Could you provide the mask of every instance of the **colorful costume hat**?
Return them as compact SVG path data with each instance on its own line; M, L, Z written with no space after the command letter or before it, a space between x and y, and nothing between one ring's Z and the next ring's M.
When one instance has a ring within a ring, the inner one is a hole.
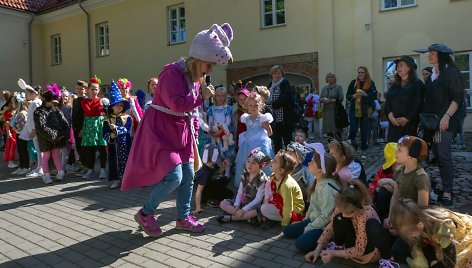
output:
M110 100L109 109L110 109L115 105L119 103L123 103L124 105L123 109L122 113L123 112L127 111L130 107L130 105L128 101L122 98L122 96L119 89L117 85L114 81L111 82L110 95Z
M193 40L190 48L189 55L194 58L212 63L226 65L230 62L232 62L232 55L228 47L233 39L233 32L231 26L227 23L225 23L220 26L216 24L213 24L210 29L201 31L195 36Z

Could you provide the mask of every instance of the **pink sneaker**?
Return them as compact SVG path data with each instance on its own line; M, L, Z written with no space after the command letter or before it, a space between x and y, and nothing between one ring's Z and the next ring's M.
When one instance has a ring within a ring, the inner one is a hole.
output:
M142 230L148 235L152 237L158 237L162 235L162 231L160 228L154 215L150 215L144 216L142 214L142 209L140 209L135 215L134 217L135 221L139 224Z
M204 225L199 223L196 221L196 217L192 216L187 216L185 220L183 220L177 219L176 224L176 229L189 230L187 231L195 232L199 233L204 231L205 227Z

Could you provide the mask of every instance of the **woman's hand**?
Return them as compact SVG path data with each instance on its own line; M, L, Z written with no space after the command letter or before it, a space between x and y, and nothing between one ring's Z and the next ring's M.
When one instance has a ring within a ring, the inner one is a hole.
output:
M323 250L320 255L323 262L324 263L326 264L331 262L331 261L334 256L334 252L331 250Z
M398 123L397 117L396 119L391 111L388 115L388 118L391 123L395 126L399 126L399 121Z
M440 122L440 124L439 128L440 132L445 133L449 126L449 120L450 118L446 113L442 118Z
M319 256L319 250L317 249L313 250L315 251L311 251L305 255L305 259L308 263L309 262L315 263L317 260Z

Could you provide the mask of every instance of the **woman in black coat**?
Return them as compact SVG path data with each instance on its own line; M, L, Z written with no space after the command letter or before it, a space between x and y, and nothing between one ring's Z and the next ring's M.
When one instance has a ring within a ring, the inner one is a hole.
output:
M432 149L434 154L438 159L438 165L443 186L443 190L442 205L447 206L452 205L452 196L454 173L454 168L451 155L451 148L452 140L460 128L460 120L458 110L462 107L464 100L464 88L461 73L455 65L451 56L453 52L450 48L442 44L434 44L423 50L416 50L417 53L429 52L428 59L431 64L434 65L433 72L426 83L422 112L427 115L432 115L437 117L434 124L428 124L427 128L425 122L421 122L427 136L433 136Z
M292 139L292 132L294 125L297 121L297 117L293 107L296 100L295 93L288 81L284 77L282 66L276 65L271 68L270 73L272 81L268 86L270 92L270 96L268 103L271 107L274 120L271 126L274 134L271 137L275 152L277 152L282 149L290 143Z
M387 142L396 142L402 137L406 135L416 136L419 120L419 114L422 104L424 92L424 85L422 81L418 79L416 74L417 66L412 58L408 56L403 56L395 61L396 67L395 82L389 89L387 94L385 106L385 113L388 117L389 121Z

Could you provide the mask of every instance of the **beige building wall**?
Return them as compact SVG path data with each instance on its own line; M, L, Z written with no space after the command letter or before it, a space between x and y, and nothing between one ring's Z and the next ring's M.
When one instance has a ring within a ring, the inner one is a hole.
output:
M17 84L18 78L22 77L25 81L29 81L29 55L28 32L28 24L31 18L28 14L0 8L0 31L1 35L0 40L0 90L20 91L20 90Z

